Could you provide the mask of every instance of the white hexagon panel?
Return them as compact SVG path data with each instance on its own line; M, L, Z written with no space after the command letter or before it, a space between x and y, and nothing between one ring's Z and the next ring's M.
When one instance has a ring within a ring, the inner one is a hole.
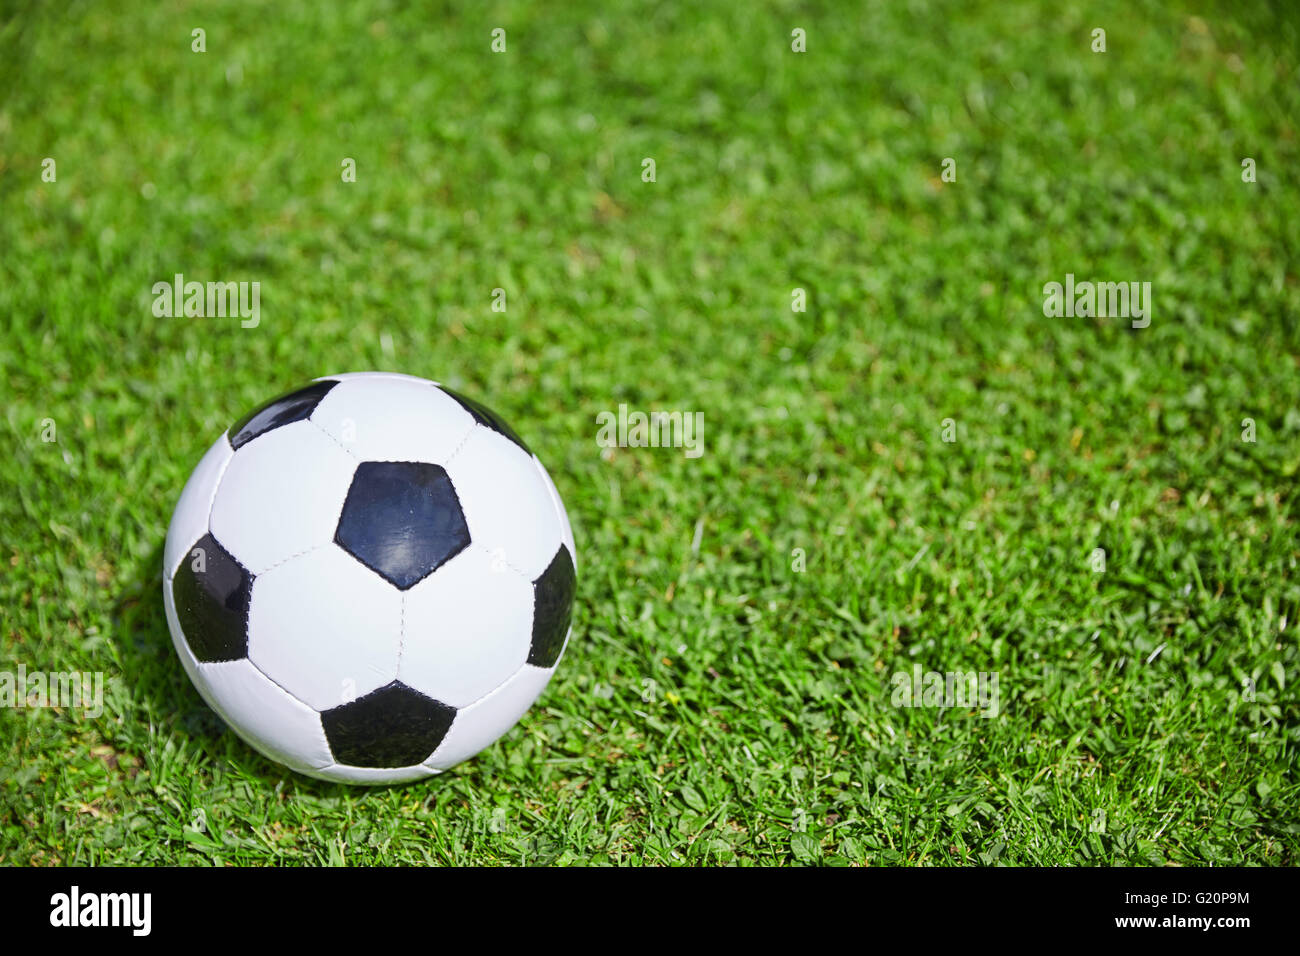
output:
M509 730L541 694L567 644L576 581L575 542L552 479L515 433L483 405L432 382L393 373L351 373L317 380L258 408L230 429L204 456L182 493L170 526L164 556L164 595L169 627L184 668L204 698L253 748L297 771L323 779L372 784L404 782L430 776L476 754Z
M210 525L213 534L256 575L332 540L333 531L325 517L339 512L351 483L356 461L311 423L303 421L281 426L236 449L213 498Z
M365 461L390 461L442 463L449 459L474 426L476 421L460 404L430 382L410 377L363 377L346 378L326 394L311 413L310 420L358 460Z
M317 710L325 710L381 688L396 679L402 632L402 595L382 578L370 572L337 547L328 544L255 577L248 619L248 657L259 670L295 697Z
M484 547L474 545L412 588L406 598L401 659L399 676L405 683L458 708L467 707L505 682L526 662L530 651L534 604L532 583L494 558Z
M532 580L548 566L565 537L564 525L556 509L546 482L527 449L499 433L480 427L472 433L446 466L450 478L461 497L471 538L493 556Z

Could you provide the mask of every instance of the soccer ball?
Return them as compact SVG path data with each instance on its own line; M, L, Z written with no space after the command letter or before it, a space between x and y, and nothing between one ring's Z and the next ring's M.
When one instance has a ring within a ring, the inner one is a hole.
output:
M276 761L312 777L356 783L397 783L429 776L473 756L510 729L543 691L567 644L576 576L574 541L565 510L546 469L514 432L487 408L429 380L389 373L356 373L323 378L271 401L232 426L203 456L181 494L166 537L163 590L169 629L184 668L204 699L250 745Z

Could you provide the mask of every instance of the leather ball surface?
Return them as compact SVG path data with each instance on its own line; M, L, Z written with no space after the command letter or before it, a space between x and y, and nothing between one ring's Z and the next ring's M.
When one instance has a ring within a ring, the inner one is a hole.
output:
M231 427L203 456L181 494L166 537L163 596L173 643L187 673L208 704L250 745L281 764L314 777L354 783L398 783L429 776L471 757L510 729L542 693L567 644L576 578L574 542L565 509L545 468L519 437L489 409L432 381L390 373L355 373L324 378L268 402Z

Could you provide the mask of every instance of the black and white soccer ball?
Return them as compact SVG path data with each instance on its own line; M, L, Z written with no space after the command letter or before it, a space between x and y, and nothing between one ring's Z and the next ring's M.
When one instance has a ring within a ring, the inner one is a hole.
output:
M245 741L269 757L309 776L356 783L397 783L429 776L471 757L510 729L544 690L567 644L576 579L575 548L565 509L545 468L513 431L484 406L428 380L390 373L354 373L323 378L271 401L238 422L207 451L185 486L170 525L165 545L164 598L170 631L184 667L203 697Z

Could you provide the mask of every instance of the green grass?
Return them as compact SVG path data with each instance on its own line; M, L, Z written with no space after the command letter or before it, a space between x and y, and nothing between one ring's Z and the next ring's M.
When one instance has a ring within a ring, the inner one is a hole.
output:
M1262 5L959 3L557 4L268 4L20 4L0 25L0 643L0 669L104 671L106 712L0 711L0 863L105 863L1296 864L1299 856L1300 336L1297 18ZM574 640L554 682L521 724L478 758L424 785L354 790L295 777L243 746L200 701L171 650L159 590L161 544L178 491L207 444L250 406L309 377L372 367L433 377L484 400L513 424L551 469L574 523L581 568ZM262 283L262 321L153 318L150 285L173 275ZM703 412L705 454L596 447L596 414L619 406ZM1044 317L1042 287L1065 277L1152 282L1152 323ZM891 705L891 675L912 669L997 671L1002 714ZM496 26L508 29L508 53L488 51ZM808 53L790 52L792 28L808 30ZM357 160L357 183L340 182L342 158ZM940 181L942 158L957 159L957 183ZM1107 53L1088 49L1096 26L1107 28ZM190 52L192 28L205 28L207 53ZM1257 161L1257 183L1242 183L1241 158ZM43 158L57 160L57 183L40 181ZM657 182L641 181L642 158L657 160ZM807 290L807 312L791 312L793 288Z

